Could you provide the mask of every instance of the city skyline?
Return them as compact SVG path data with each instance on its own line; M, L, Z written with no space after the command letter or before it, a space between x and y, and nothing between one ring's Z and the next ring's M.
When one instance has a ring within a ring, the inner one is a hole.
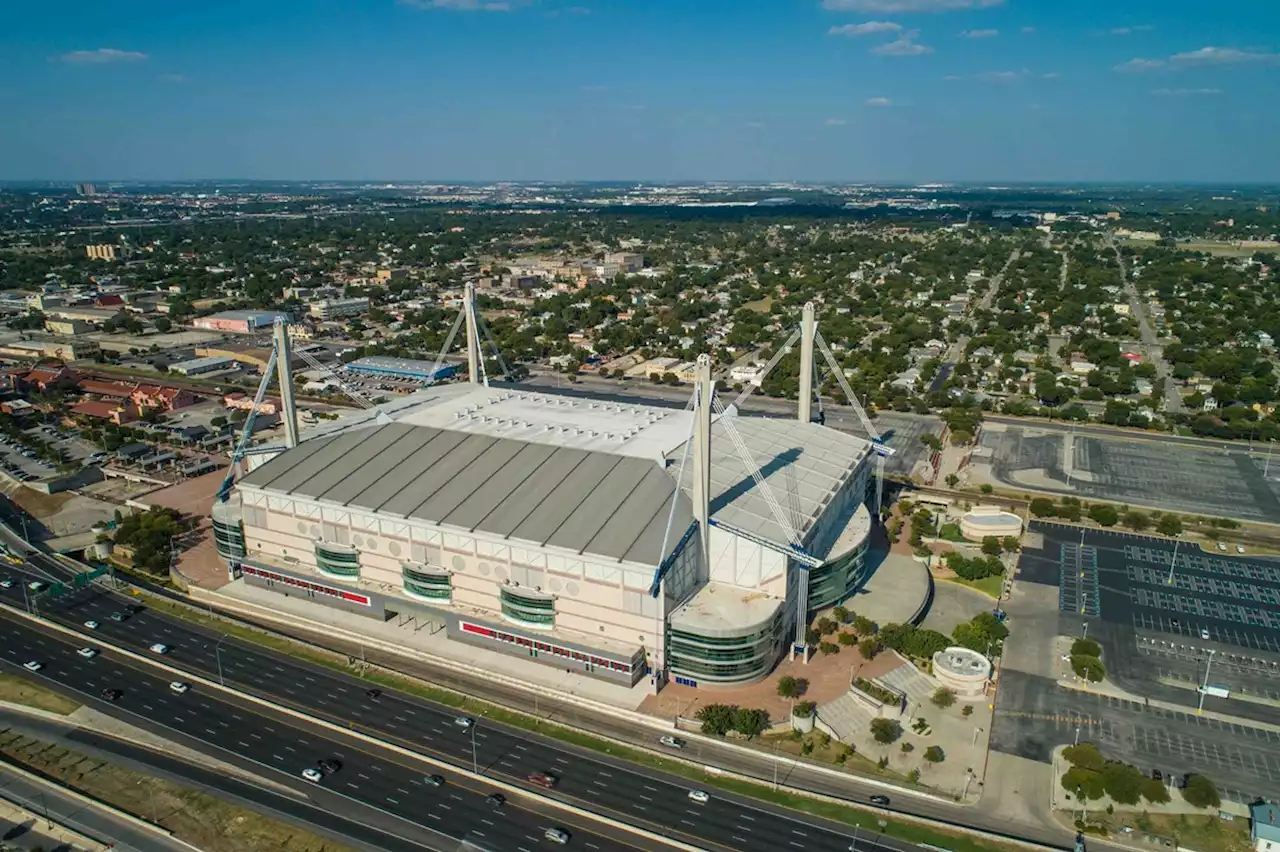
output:
M1077 3L1067 12L1027 0L815 0L769 9L726 3L637 5L519 0L378 0L350 10L337 5L228 3L213 12L139 0L104 7L75 1L11 11L0 49L6 57L0 77L15 123L0 143L0 178L8 180L272 180L638 181L1261 182L1280 180L1280 166L1270 152L1280 121L1266 106L1280 93L1280 10L1259 2L1209 10L1187 2Z

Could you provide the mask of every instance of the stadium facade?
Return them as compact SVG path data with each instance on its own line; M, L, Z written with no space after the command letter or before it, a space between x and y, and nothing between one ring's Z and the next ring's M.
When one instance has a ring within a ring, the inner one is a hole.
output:
M450 638L633 686L647 675L656 689L670 677L696 686L756 681L801 645L811 613L844 601L863 584L872 518L866 505L873 444L815 423L713 412L710 367L703 360L692 411L587 400L463 383L431 388L311 432L294 446L253 456L229 500L214 505L214 531L219 551L244 581L378 619L413 614L445 624Z

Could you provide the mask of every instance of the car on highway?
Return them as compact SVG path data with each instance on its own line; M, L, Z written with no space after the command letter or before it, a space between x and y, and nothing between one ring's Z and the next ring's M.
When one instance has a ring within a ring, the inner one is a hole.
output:
M35 592L41 591L47 587L46 583L39 580L30 582L27 586L30 591Z
M558 844L563 845L568 843L570 839L570 834L564 829L557 827L547 828L544 834L544 838Z
M1243 545L1237 544L1235 549L1238 554L1245 554L1245 549Z
M474 721L472 718L463 716L455 718L454 723L456 725L463 728L470 728L474 725Z
M423 781L430 786L438 788L443 786L445 783L445 778L437 774L424 777Z
M154 643L149 648L150 652L160 655L166 654L170 650L168 645L161 643Z
M321 771L326 775L334 773L341 770L343 763L339 760L331 758L319 760L317 765Z
M32 660L24 663L24 668L33 672L39 672L43 667L43 663L37 660Z
M373 688L366 690L366 696L371 699L375 700L379 699L382 694L382 690L377 688Z
M83 647L78 650L77 654L82 657L87 659L91 659L97 656L100 652L96 649L91 647Z
M313 783L319 783L323 778L322 772L314 768L309 767L301 771L301 776L305 779Z
M23 564L23 559L13 554L5 554L5 560L12 564L17 565Z
M666 735L659 738L660 744L672 748L681 749L685 745L684 741L676 737L668 735Z
M180 681L174 681L169 684L170 690L178 694L182 694L188 691L190 687L187 683Z
M693 801L704 805L710 801L710 797L708 793L702 790L690 790L688 793L688 798Z
M124 612L114 612L108 617L114 622L121 623L127 620L129 616Z
M547 772L533 772L526 777L529 782L548 789L555 787L559 780L557 776Z
M891 803L889 797L882 795L873 795L869 797L869 802L874 805L886 807Z
M1210 634L1208 628L1201 628L1200 633L1200 638L1207 641L1210 640Z
M110 701L117 701L123 694L123 690L116 688L105 688L101 691L100 695L103 700Z
M83 623L83 626L87 629L92 630L96 630L100 626L98 621L94 620L88 620Z
M506 797L501 793L493 793L486 798L486 802L496 808L502 807L506 802Z
M12 579L8 578L4 578L3 580L0 580L0 588L9 589L13 587L14 583Z

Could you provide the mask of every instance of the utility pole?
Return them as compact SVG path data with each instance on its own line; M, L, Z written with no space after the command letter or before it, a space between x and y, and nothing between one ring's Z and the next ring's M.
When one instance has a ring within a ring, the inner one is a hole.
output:
M478 774L478 761L476 743L475 737L476 733L476 724L473 722L471 726L471 741L473 761L473 774Z
M773 787L774 791L778 791L778 741L775 741L774 746L774 754L773 767L774 771L773 776Z
M1175 539L1175 546L1172 557L1170 569L1166 581L1166 585L1171 585L1173 581L1177 554L1180 543L1180 539Z
M1274 445L1274 439L1269 439L1267 457L1264 466L1264 479L1267 479L1272 449Z

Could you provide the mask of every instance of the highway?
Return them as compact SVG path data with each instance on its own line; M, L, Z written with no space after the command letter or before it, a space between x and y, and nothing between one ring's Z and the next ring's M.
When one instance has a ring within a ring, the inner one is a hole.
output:
M293 784L323 805L320 793L329 792L327 808L342 812L354 802L453 838L472 837L497 849L531 851L543 844L543 831L552 826L563 827L572 834L574 848L619 852L656 847L593 832L572 817L526 808L523 797L498 808L485 799L494 789L474 784L457 773L445 773L445 785L437 789L425 782L431 768L380 749L377 753L355 739L307 728L297 720L195 685L185 695L171 691L169 674L120 657L107 650L90 660L80 656L77 648L96 644L34 629L27 621L4 612L0 614L0 660L19 672L27 661L38 660L44 667L30 677L51 682L84 701L128 720L139 717L163 727L165 735L193 739L256 764L255 772ZM316 786L299 778L301 770L315 767L320 759L340 760L342 767ZM119 700L107 703L99 697L104 689L121 689ZM441 836L428 849L446 849L449 841ZM422 846L403 840L394 846L407 850ZM268 667L260 675L266 679L277 673Z
M700 805L688 799L689 782L481 719L470 730L455 724L457 712L412 696L388 690L374 697L367 694L368 684L356 678L236 640L147 609L118 624L109 618L128 604L126 598L90 588L61 604L41 607L44 614L78 629L86 619L100 622L97 631L87 631L86 645L96 636L143 654L156 641L171 646L164 662L195 671L243 690L403 746L532 790L526 779L531 772L551 772L561 779L550 795L697 846L743 852L798 848L819 852L848 850L850 839L844 828L801 818L795 812L763 806L750 799L714 791L711 801ZM286 751L270 750L250 737L231 741L231 749L287 772L297 772L326 755L314 753L307 764ZM574 833L573 848L624 849L612 838L584 839L567 824ZM2 592L7 602L22 607L21 582ZM199 737L202 730L223 733L217 725L184 726L186 733ZM357 780L351 796L384 795L383 787L370 792ZM336 783L351 783L345 767ZM154 702L145 713L162 712ZM47 563L49 557L35 556L36 562ZM217 744L228 748L225 736Z

